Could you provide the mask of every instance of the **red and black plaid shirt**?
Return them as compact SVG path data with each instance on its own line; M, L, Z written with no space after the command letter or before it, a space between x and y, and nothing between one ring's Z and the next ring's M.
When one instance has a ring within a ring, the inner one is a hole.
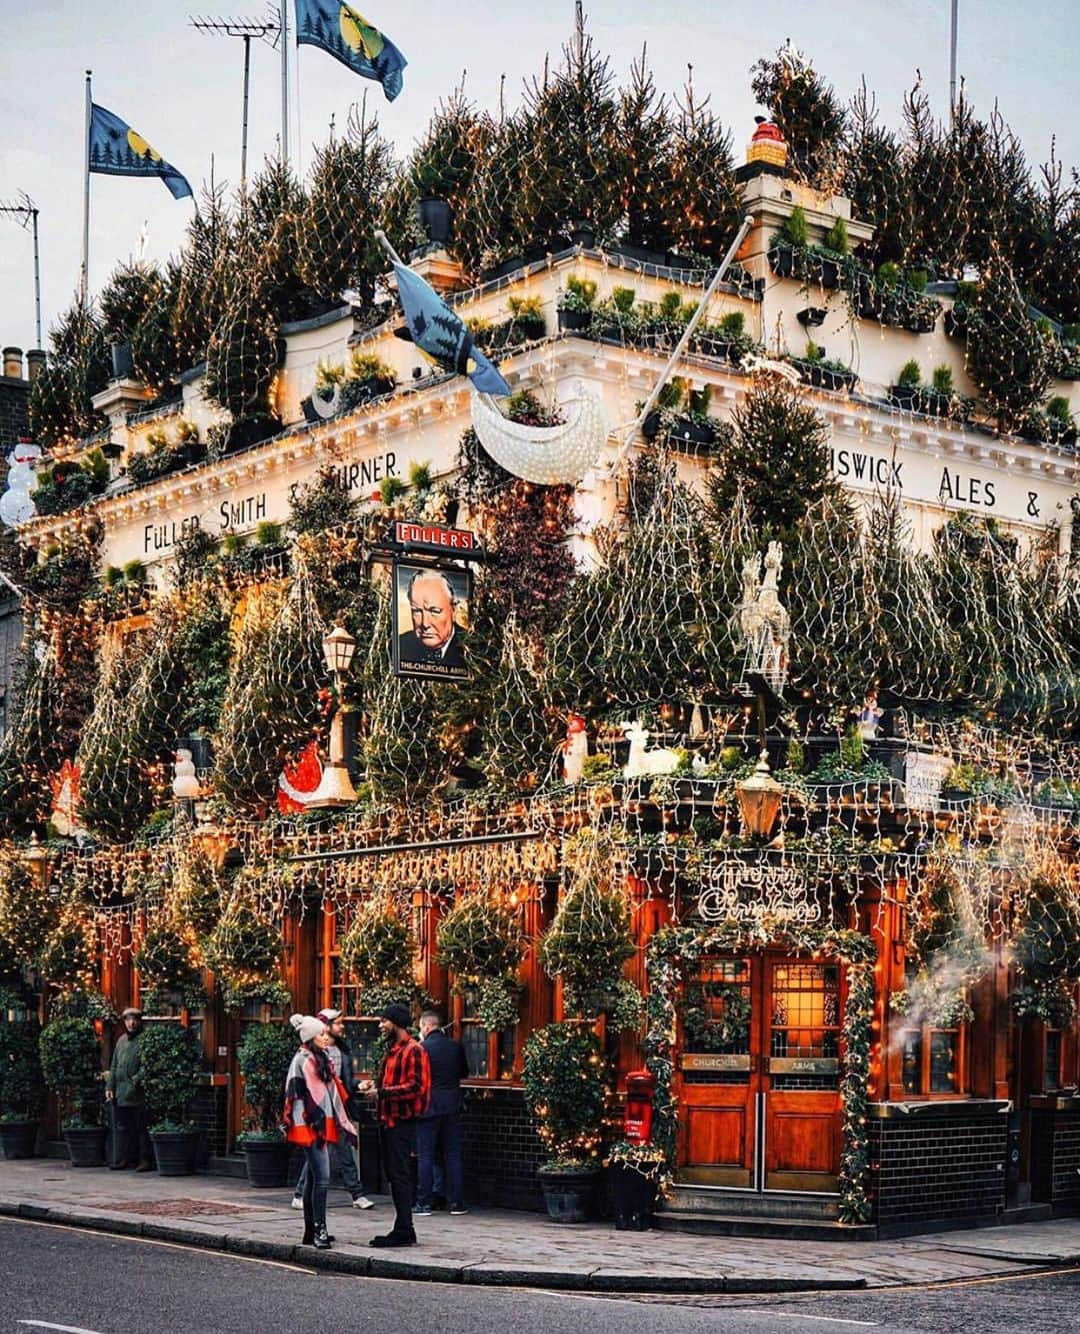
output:
M390 1047L381 1065L377 1078L379 1119L384 1126L391 1126L399 1121L413 1119L427 1110L430 1096L430 1068L428 1056L421 1044L410 1036Z

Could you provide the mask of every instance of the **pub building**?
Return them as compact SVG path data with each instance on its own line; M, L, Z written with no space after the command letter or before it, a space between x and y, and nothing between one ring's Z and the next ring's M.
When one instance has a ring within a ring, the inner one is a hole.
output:
M778 721L788 667L804 651L785 619L805 594L771 555L743 604L723 609L747 630L745 679L699 700L665 698L645 740L628 738L612 717L588 716L589 769L568 783L573 744L532 791L501 802L355 807L329 822L244 819L195 799L190 821L160 843L75 845L33 854L37 874L90 886L100 986L116 1011L147 996L135 958L155 915L153 894L132 897L131 883L166 885L189 873L194 855L253 878L281 926L280 978L290 999L230 1006L209 971L205 1001L173 997L150 1021L179 1020L198 1034L206 1067L197 1103L203 1164L231 1171L245 1118L237 1049L250 1025L329 1005L343 1011L362 1065L370 1065L378 1030L341 948L362 904L382 895L396 904L415 944L412 982L442 1008L469 1053L465 1183L475 1203L538 1209L537 1166L545 1156L527 1113L520 1076L529 1034L569 1013L564 985L543 968L537 943L582 875L619 891L628 906L634 949L622 972L645 999L644 1014L619 1032L604 1009L595 1021L622 1094L627 1074L647 1066L655 1078L653 1131L670 1138L672 1182L656 1213L657 1227L824 1236L887 1235L977 1221L1037 1218L1080 1203L1080 1043L1068 1005L1019 1010L1017 950L1033 888L1049 884L1076 912L1076 747L1066 739L1004 739L988 725L926 721L853 697L854 734L875 765L871 777L818 763L846 737L799 714L809 782L779 782L793 734ZM197 369L182 377L182 400L162 407L130 374L118 376L94 403L109 418L114 483L82 512L30 519L18 535L43 557L91 515L102 527L102 567L141 563L151 595L166 595L179 541L196 528L220 539L288 521L290 497L329 464L348 492L364 499L423 464L435 480L453 479L471 408L467 381L422 370L414 347L394 338L395 316L371 330L347 308L281 329L286 352L273 388L280 435L139 483L121 471L154 430L172 432L181 418L205 435L219 420ZM886 488L901 506L914 548L928 553L942 524L972 514L1021 546L1051 540L1068 553L1076 457L1057 445L989 436L948 417L903 410L888 395L915 337L925 364L947 364L965 388L964 348L936 322L920 333L830 309L824 337L849 327L858 344L859 390L815 378L803 392L828 427L835 478L864 506ZM666 350L559 330L558 296L571 276L596 284L597 302L630 285L642 301L701 298L703 275L578 245L471 289L445 252L414 261L465 317L497 323L511 298L536 298L547 330L499 361L512 388L598 397L610 422L629 422L666 362ZM718 311L740 314L759 354L758 375L792 374L783 350L805 344L806 282L778 262L769 238L798 205L818 238L842 218L855 244L872 234L844 198L819 196L769 167L777 150L768 130L755 137L742 187L753 226L740 252L739 279L720 285ZM438 928L454 904L482 890L514 911L524 945L513 991L518 1021L485 1028L475 992L439 962ZM319 362L346 361L356 347L392 367L395 389L326 417L311 404ZM616 446L612 442L574 493L571 548L580 563L597 563L596 531L625 513L624 483L603 471ZM459 566L474 555L471 515L421 514L406 495L385 511L400 551L436 544ZM702 350L679 369L723 421L752 389L747 369ZM702 493L709 462L698 446L669 439L680 481ZM147 625L146 602L112 616L105 636L115 652ZM283 563L252 561L243 596L283 580ZM957 773L993 773L1001 782L960 791ZM70 834L79 826L69 787L56 798ZM311 796L299 759L279 785ZM380 1184L370 1136L362 1154L366 1184ZM743 761L759 754L758 711L768 764L749 774ZM1053 984L1058 1001L1077 983L1066 971ZM934 299L948 310L956 294L945 283ZM195 788L210 763L194 753Z

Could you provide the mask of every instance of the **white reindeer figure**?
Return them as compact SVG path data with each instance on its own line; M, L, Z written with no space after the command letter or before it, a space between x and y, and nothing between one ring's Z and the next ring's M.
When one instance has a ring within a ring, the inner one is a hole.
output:
M673 750L662 747L647 751L646 746L650 733L640 722L619 724L630 742L630 750L628 760L623 772L625 777L630 778L672 773L679 766L680 756Z

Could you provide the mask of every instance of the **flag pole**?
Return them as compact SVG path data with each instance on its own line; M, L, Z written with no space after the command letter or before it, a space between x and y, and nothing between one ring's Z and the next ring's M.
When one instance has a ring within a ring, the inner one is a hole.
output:
M374 237L380 244L394 263L399 264L405 267L405 264L389 240L384 230L377 228L374 232Z
M744 218L734 239L716 271L693 315L685 327L683 333L638 415L627 431L615 457L604 475L606 479L610 479L618 466L630 449L637 433L656 404L670 374L682 356L698 324L705 314L712 298L744 239L754 224L754 218L748 214Z
M282 165L287 167L289 158L289 136L288 63L288 0L280 0L281 58L281 149Z
M90 144L92 111L91 70L87 70L85 78L85 125L84 148L84 198L82 252L80 287L81 302L84 308L88 306L88 266L90 199Z

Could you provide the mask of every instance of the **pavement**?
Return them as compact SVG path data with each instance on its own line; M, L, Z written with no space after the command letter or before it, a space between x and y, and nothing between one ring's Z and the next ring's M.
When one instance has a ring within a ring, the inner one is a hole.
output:
M944 1283L1022 1273L1080 1263L1080 1218L1066 1218L876 1242L827 1242L614 1231L610 1224L558 1225L539 1214L482 1208L456 1218L440 1212L417 1220L418 1246L381 1253L368 1247L371 1236L389 1230L394 1213L387 1197L376 1196L373 1210L356 1211L343 1191L331 1190L328 1222L337 1242L329 1252L297 1245L303 1218L290 1207L291 1190L253 1189L244 1179L202 1174L176 1178L95 1169L74 1169L61 1159L0 1162L0 1214L360 1275L471 1285L617 1293L788 1293Z

